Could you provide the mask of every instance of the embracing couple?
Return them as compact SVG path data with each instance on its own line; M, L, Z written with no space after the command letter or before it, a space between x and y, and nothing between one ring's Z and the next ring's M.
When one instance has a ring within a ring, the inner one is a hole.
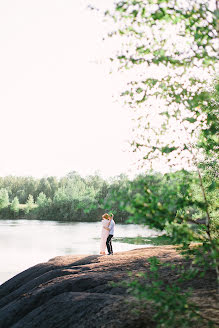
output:
M105 255L105 250L107 246L108 254L109 255L113 255L112 242L111 240L114 234L114 231L115 223L113 219L113 214L111 213L110 215L106 213L102 216L102 230L101 234L100 253L101 255Z

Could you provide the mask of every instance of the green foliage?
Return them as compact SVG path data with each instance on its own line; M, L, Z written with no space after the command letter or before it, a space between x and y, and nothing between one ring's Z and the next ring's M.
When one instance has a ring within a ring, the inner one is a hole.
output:
M219 131L218 121L219 117L219 80L217 79L213 88L208 94L208 96L205 101L202 105L201 109L205 116L205 121L203 122L201 131L199 137L198 147L205 150L205 153L210 160L210 157L213 161L218 153Z
M34 199L32 195L30 194L28 197L25 209L24 210L27 215L34 207Z
M108 193L104 199L102 201L102 206L108 211L112 211L116 217L120 217L121 222L125 222L127 220L128 216L128 212L124 205L125 204L126 204L130 196L130 188L131 182L126 175L121 174L121 175L111 180L111 184L109 186Z
M10 206L10 208L13 212L18 213L19 211L19 201L17 197L14 197L14 198Z
M170 245L174 244L172 238L168 236L164 235L160 235L162 236L152 237L140 237L142 236L134 237L121 237L115 238L112 240L124 243L140 245L150 245L159 246L166 245Z
M193 203L189 196L191 192L190 184L193 175L185 171L181 171L174 174L165 174L163 177L158 175L142 177L142 181L139 181L142 186L143 190L134 194L131 198L127 208L132 215L130 219L131 221L138 222L148 225L149 227L161 230L165 229L166 225L175 221L176 220L183 220L187 217L185 211L179 215L178 214L189 205L193 205Z
M49 198L48 200L46 196L42 191L38 196L36 202L36 203L40 209L41 208L47 206L49 202Z
M190 293L186 292L183 293L181 288L182 278L176 280L170 284L162 278L159 271L167 265L162 263L155 257L151 257L149 260L150 265L150 269L149 273L141 274L137 276L141 278L131 280L130 282L126 282L125 285L128 289L128 291L141 301L145 299L152 302L153 310L153 319L156 323L156 327L176 328L181 327L197 327L197 320L199 323L203 321L203 317L199 313L197 306L189 301ZM173 266L171 270L176 271L175 274L179 273L179 269ZM192 278L191 274L187 279L187 280ZM210 319L209 322L211 324Z
M115 4L115 11L110 14L116 24L116 29L124 40L123 47L117 55L119 69L132 69L134 78L128 83L127 88L122 94L131 108L138 112L136 135L133 141L134 151L142 151L143 164L149 164L153 167L154 159L165 159L165 163L171 168L188 166L191 171L196 167L196 173L182 170L173 174L167 174L160 178L159 176L143 177L139 183L141 190L130 184L123 206L131 213L130 221L144 224L163 231L171 238L173 243L180 245L182 254L191 260L191 268L183 276L194 277L200 269L203 274L209 270L215 270L217 277L217 287L219 291L219 242L217 230L218 224L217 186L218 182L218 129L219 88L218 82L212 83L215 78L216 68L215 64L218 59L218 9L213 2L210 6L207 0L174 1L170 0L127 0ZM136 281L132 281L131 290L137 297L153 301L156 311L155 320L158 327L191 327L197 312L195 307L188 302L188 295L182 294L177 284L170 285L159 279L158 274L159 261L151 259L151 286L143 286ZM198 242L195 248L193 242Z
M8 207L9 203L9 199L8 192L5 188L1 188L0 191L0 210L4 208Z
M115 5L115 11L109 15L114 18L118 28L122 25L125 38L122 51L118 56L120 68L130 68L135 69L136 64L151 68L159 67L160 73L148 73L147 69L135 74L136 79L129 82L128 89L122 94L127 97L129 106L138 108L143 112L139 118L139 133L133 142L134 150L144 150L144 162L151 162L155 159L165 157L170 166L180 156L187 156L189 166L198 166L198 181L194 182L197 177L183 170L178 175L172 176L168 174L165 181L162 179L151 185L145 179L144 192L137 192L126 200L127 209L132 215L130 220L139 223L144 223L159 230L167 229L175 242L189 245L193 240L208 241L212 238L212 226L217 225L215 220L211 218L216 212L216 187L218 183L217 176L210 176L208 182L199 168L211 159L212 169L217 162L218 144L218 128L219 88L217 80L210 89L209 82L215 74L215 63L218 58L218 53L216 47L218 35L217 17L218 13L217 8L210 8L207 1L165 1L156 0L136 1L128 0L120 2ZM153 126L155 112L162 117L161 127ZM162 100L161 109L156 103L155 98ZM199 222L205 217L205 230ZM201 164L198 159L205 154L206 158ZM183 133L180 141L176 138L178 133ZM154 102L153 108L148 104L151 98ZM196 185L196 194L193 192ZM192 226L197 225L197 230Z
M118 191L123 184L123 178L127 180L128 184L128 179L123 176L112 178L110 182L103 179L97 174L83 178L78 173L74 171L59 179L52 177L39 179L8 176L4 178L0 177L0 186L4 186L10 196L11 203L16 196L20 204L20 211L16 214L16 218L55 220L74 221L98 221L103 213L113 209L106 206L107 200L111 198L111 195L116 188ZM129 216L126 210L121 211L119 201L114 201L113 208L116 211L116 218L117 222L123 222ZM13 211L0 210L0 218L8 218L15 217ZM36 201L36 204L29 204L28 199L30 193ZM21 204L24 199L26 204Z
M108 14L116 23L116 30L112 33L115 35L122 30L121 42L122 46L117 55L119 69L132 69L134 78L127 84L127 89L122 94L125 98L129 107L134 108L139 115L137 119L139 132L133 141L134 149L142 150L143 155L153 166L153 160L164 155L167 157L167 164L176 165L178 155L190 158L188 152L192 151L189 143L193 144L202 128L202 147L204 146L210 152L217 147L218 140L216 136L218 112L218 101L212 101L212 96L209 90L209 84L216 71L216 62L219 58L217 48L218 28L217 23L218 11L213 2L210 7L207 0L165 1L156 0L136 1L128 0L116 3L114 12ZM155 114L158 122L155 127L153 123ZM180 132L182 137L179 143L177 136ZM142 65L141 70L135 65ZM208 107L211 101L211 109Z

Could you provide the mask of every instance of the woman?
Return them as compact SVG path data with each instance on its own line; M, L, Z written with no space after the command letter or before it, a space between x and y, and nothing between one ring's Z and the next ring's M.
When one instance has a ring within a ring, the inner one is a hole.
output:
M109 230L105 228L108 228L110 223L110 218L109 214L105 213L102 217L102 229L101 236L100 249L100 253L101 255L105 255L106 243L107 238L109 234Z

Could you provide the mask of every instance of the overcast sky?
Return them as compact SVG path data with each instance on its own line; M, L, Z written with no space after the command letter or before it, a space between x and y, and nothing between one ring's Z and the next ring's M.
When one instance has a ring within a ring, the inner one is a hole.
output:
M63 176L70 171L75 170L84 175L93 173L97 170L104 176L111 176L128 171L133 160L132 154L122 151L128 147L126 143L130 130L130 116L112 97L113 93L121 86L122 81L120 76L115 74L110 75L108 65L104 61L109 51L102 40L106 27L96 13L87 9L88 1L56 0L9 0L0 2L0 111L1 115L0 136L1 143L0 176L12 175L31 175L39 177L47 175Z

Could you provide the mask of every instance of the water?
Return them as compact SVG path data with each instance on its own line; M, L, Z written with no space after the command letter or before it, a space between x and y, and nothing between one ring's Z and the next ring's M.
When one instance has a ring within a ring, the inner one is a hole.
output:
M38 263L45 262L54 257L62 255L88 254L90 255L99 254L100 237L101 229L101 222L81 223L49 221L31 220L0 220L0 285L4 282L22 271ZM142 226L132 224L128 225L116 224L115 233L115 237L134 237L141 236L146 237L158 234L154 231ZM117 242L113 242L114 252L130 250L135 248L142 247L142 245L136 245Z

